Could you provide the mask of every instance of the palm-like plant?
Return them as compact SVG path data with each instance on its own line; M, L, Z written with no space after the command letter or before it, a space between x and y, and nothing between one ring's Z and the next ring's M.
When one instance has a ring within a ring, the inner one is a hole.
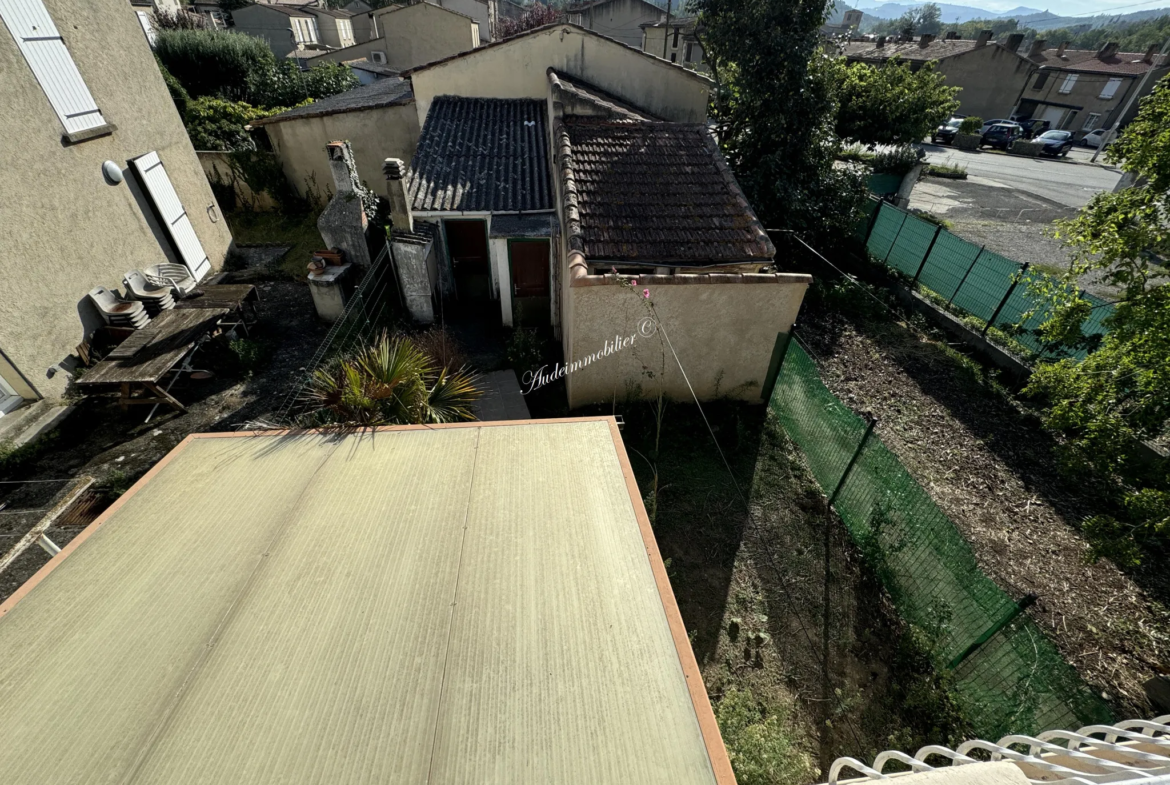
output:
M471 404L481 395L475 374L464 368L453 371L443 368L406 337L392 337L384 332L377 341L349 356L340 358L314 374L306 397L316 422L357 427L397 424L441 423L475 419Z

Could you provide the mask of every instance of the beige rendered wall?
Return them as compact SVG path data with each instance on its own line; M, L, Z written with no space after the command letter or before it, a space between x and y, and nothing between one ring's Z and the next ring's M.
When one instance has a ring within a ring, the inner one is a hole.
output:
M958 96L961 113L968 116L976 116L987 119L1008 117L1032 67L1031 63L1002 47L994 44L988 44L973 50L968 54L942 59L938 65L938 71L945 75L947 85L962 87L962 92Z
M253 192L246 182L235 174L229 162L228 153L217 151L197 151L197 156L209 181L214 184L231 185L236 193L236 208L264 212L278 209L278 205L267 191ZM231 205L220 205L230 211Z
M488 42L492 41L488 3L484 0L426 0L437 6L469 16L476 20L479 30L480 42Z
M479 45L479 29L474 19L425 2L399 8L386 8L375 12L375 19L380 38L386 44L381 49L386 51L389 67L397 69L407 69L438 60L472 49ZM365 53L349 54L363 49L360 45L343 50L344 56L337 58L338 53L332 53L327 57L340 61L364 57Z
M0 192L0 270L0 348L42 397L55 398L64 392L68 374L58 371L49 379L48 368L66 360L97 320L84 297L93 286L120 287L124 272L164 261L173 253L129 172L121 184L109 185L102 176L102 164L109 159L128 171L129 159L157 151L213 267L220 267L232 237L160 74L132 7L123 0L45 0L45 5L64 36L73 59L107 121L117 126L113 134L64 147L60 122L7 29L0 23L0 92L4 109L0 114L0 168L7 182Z
M381 169L384 159L390 157L411 161L420 133L416 110L411 102L401 105L334 114L327 116L290 120L265 126L275 152L280 156L286 176L303 196L324 195L335 190L325 147L331 141L344 140L350 143L360 179L377 194L385 195L385 181Z
M566 363L573 363L621 342L628 345L571 372L565 378L570 407L635 397L654 397L661 389L670 399L689 400L691 395L671 352L646 321L649 313L640 293L648 288L654 307L700 400L728 397L759 403L778 337L791 331L811 277L798 274L750 274L746 275L685 275L640 277L634 290L618 284L615 276L588 276L576 279L566 292L570 310L564 314L563 343Z
M414 72L411 76L420 122L424 120L432 100L439 95L475 97L545 99L548 93L547 69L551 67L591 83L640 108L673 122L705 122L709 92L714 85L709 79L571 25L560 25L483 48L456 59Z
M640 25L647 23L654 23L665 17L665 13L643 0L611 0L584 9L579 13L572 14L569 21L638 49L642 49L642 32Z

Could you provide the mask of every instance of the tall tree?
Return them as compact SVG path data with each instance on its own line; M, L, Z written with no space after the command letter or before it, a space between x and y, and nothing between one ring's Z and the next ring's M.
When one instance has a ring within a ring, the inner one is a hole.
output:
M920 141L958 109L959 103L955 97L961 88L947 86L943 76L931 62L914 72L908 64L896 58L884 64L846 63L843 58L834 62L833 73L839 107L836 118L836 133L842 138L869 144L911 143Z
M832 128L835 105L830 79L831 60L823 51L818 33L828 14L825 0L693 0L690 10L697 15L697 31L717 84L711 108L720 144L750 201L768 228L788 229L828 242L842 235L857 215L865 193L863 178L852 169L833 166L840 143Z
M1081 363L1069 360L1039 365L1026 390L1044 398L1046 426L1067 438L1075 461L1115 480L1122 489L1120 514L1095 518L1087 523L1102 552L1130 561L1138 558L1138 546L1155 542L1170 544L1170 474L1164 462L1153 470L1138 458L1138 442L1166 435L1170 419L1170 286L1166 282L1165 260L1170 257L1170 82L1163 79L1141 103L1139 114L1107 152L1107 159L1137 178L1135 186L1113 193L1098 193L1073 220L1058 222L1058 235L1074 253L1073 264L1061 283L1033 285L1048 294L1053 316L1041 327L1047 339L1058 341L1080 336L1080 326L1092 307L1077 294L1076 281L1090 272L1121 288L1122 298L1107 324L1109 331L1095 352Z

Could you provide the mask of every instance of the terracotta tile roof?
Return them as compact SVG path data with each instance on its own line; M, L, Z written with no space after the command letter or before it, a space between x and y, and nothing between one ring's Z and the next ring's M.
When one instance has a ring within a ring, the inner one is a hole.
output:
M571 249L583 252L589 260L656 262L673 265L711 265L754 261L769 262L776 251L736 182L705 125L695 124L618 122L567 116L558 133L559 163L566 199L566 219Z
M939 60L968 53L976 48L974 39L952 40L936 39L923 48L917 41L901 42L887 41L884 46L878 47L875 42L863 41L845 43L842 53L849 59L881 61L897 56L906 61L924 61ZM998 45L989 42L988 46Z
M388 77L354 89L298 107L274 116L253 121L250 125L261 126L291 120L323 116L408 103L414 100L411 81L396 77Z
M1156 66L1143 61L1144 53L1129 53L1119 52L1107 58L1099 59L1096 50L1066 50L1061 58L1056 56L1058 49L1052 48L1027 58L1033 63L1053 69L1058 68L1071 71L1114 74L1121 75L1139 75ZM1155 54L1153 61L1158 62L1159 56Z
M411 166L407 184L408 194L416 211L526 212L554 209L548 165L546 125L546 103L542 100L468 98L440 95L431 103Z

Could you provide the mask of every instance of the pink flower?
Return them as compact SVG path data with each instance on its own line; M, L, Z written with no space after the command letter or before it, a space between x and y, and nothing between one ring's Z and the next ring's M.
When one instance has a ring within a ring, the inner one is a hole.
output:
M637 286L638 282L636 279L631 279L629 282L631 286Z
M650 289L643 289L643 297L647 299L648 299L650 295L649 290Z

